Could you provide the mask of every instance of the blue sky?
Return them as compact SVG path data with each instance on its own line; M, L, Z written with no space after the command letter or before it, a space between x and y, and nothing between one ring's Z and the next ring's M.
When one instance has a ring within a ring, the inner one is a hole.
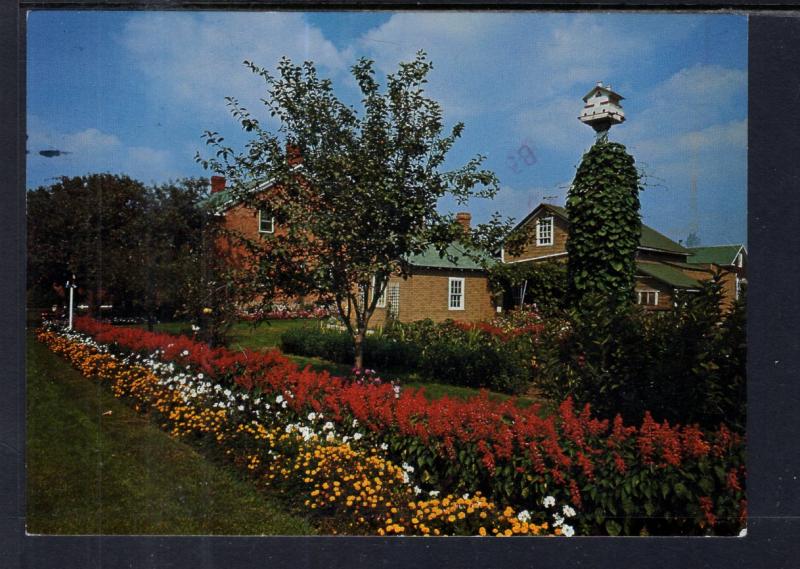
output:
M487 156L486 165L497 173L503 187L494 200L474 200L468 207L476 221L486 221L493 211L520 219L542 200L562 204L582 153L593 143L593 130L577 121L584 94L600 79L623 95L627 122L611 130L610 139L625 143L647 178L641 210L645 222L675 239L685 239L695 222L703 245L746 242L747 24L745 16L708 14L642 14L483 12L281 12L237 13L49 11L28 14L28 188L51 183L54 177L99 172L125 173L148 183L190 176L209 176L194 161L195 151L204 151L202 132L215 129L239 147L247 140L226 109L224 96L235 96L250 109L259 112L263 83L240 64L245 58L272 69L281 56L314 61L323 75L332 78L342 99L357 105L358 91L348 69L361 55L374 59L381 74L390 72L422 48L434 63L428 93L442 103L448 125L462 120L467 128L450 156L453 167L479 153ZM693 179L697 187L696 222L692 218L690 192ZM56 148L70 153L46 159L37 152ZM455 204L444 200L443 210L455 210Z

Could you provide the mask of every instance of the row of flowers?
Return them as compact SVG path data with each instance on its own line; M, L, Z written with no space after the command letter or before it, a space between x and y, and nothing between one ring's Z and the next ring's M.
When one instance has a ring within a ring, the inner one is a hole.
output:
M495 403L485 394L469 400L440 399L429 401L420 390L399 390L394 385L352 381L298 367L277 351L258 352L212 349L186 338L110 326L83 317L76 320L76 327L116 353L150 358L192 372L235 393L283 397L286 424L312 414L324 416L342 436L355 437L354 423L366 448L385 448L385 456L414 468L420 490L440 489L456 495L480 493L495 503L509 504L519 510L536 508L547 495L574 507L579 513L577 524L580 533L601 534L681 533L737 533L743 526L746 514L744 491L744 440L723 426L710 433L696 427L657 423L647 414L639 426L624 425L619 416L612 421L593 418L588 406L576 411L571 399L562 403L557 413L545 416L539 406L519 407L513 399ZM255 418L262 421L265 413L255 408Z
M308 308L282 306L269 310L239 311L236 316L241 320L253 322L258 322L266 320L314 319L323 319L331 316L331 312L329 308L321 306L315 306Z
M299 418L288 405L295 397L289 390L279 394L254 394L221 386L190 367L160 360L160 353L117 355L83 334L62 332L52 328L40 330L37 338L87 376L107 384L115 396L130 403L139 412L148 413L171 435L206 445L250 474L258 483L305 510L310 511L324 529L334 533L392 535L574 535L574 529L566 521L577 514L569 504L556 509L555 497L545 499L536 513L500 507L479 492L460 496L444 495L438 490L424 491L414 483L414 466L396 464L385 457L386 445L372 446L354 419L345 431L316 411Z

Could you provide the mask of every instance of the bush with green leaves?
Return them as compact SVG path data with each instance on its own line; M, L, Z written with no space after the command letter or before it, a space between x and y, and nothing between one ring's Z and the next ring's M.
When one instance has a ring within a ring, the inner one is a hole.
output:
M570 226L566 247L568 255L568 291L571 304L580 306L586 299L591 304L593 295L604 295L615 308L625 309L632 301L635 278L635 253L640 241L641 223L639 208L640 177L633 158L620 143L608 142L607 137L600 137L583 157L568 195L566 205Z
M565 263L556 261L547 261L536 263L499 263L490 268L489 275L490 286L494 292L503 294L505 307L511 309L518 299L519 304L533 306L539 314L551 314L563 308L567 290L567 268Z
M598 296L585 298L584 310L572 309L567 311L568 321L546 326L536 346L537 363L534 382L548 397L558 401L572 395L579 403L590 403L598 414L610 417L619 412L629 421L639 421L648 409L656 419L712 427L723 423L742 432L745 426L746 378L745 304L743 295L726 314L720 304L721 287L718 279L704 283L699 292L677 294L675 305L669 311L647 312L633 305L622 312Z
M364 366L384 371L417 372L422 379L467 387L488 389L512 394L524 391L530 383L532 348L529 340L513 337L501 339L486 331L462 323L448 322L436 324L429 319L409 324L396 323L381 332L368 335L364 340ZM299 355L321 357L335 362L350 364L354 363L354 355L346 334L333 330L289 330L282 335L281 344L283 352Z

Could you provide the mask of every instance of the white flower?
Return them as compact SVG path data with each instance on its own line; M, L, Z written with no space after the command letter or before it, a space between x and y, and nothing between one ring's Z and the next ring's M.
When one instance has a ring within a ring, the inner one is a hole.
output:
M462 495L462 499L467 500L469 499L469 493L466 493Z
M282 395L278 395L276 398L275 402L279 404L282 403L284 401L284 397Z
M523 510L518 513L517 518L519 521L524 522L529 522L531 518L530 514L528 510Z
M332 422L328 421L323 426L323 430L333 430L334 428L334 426Z
M226 397L230 397L231 393L232 392L228 389L225 389L223 393Z
M575 533L575 532L572 526L564 524L562 527L562 534L566 537L572 537Z
M415 495L419 495L422 491L422 490L420 487L416 486L414 486L413 489Z
M358 426L358 422L357 419L353 419L352 426L354 428L356 428Z
M565 517L572 517L576 515L575 511L572 507L568 505L564 505L562 510Z
M189 355L189 351L188 350L184 350L181 352L181 356L187 356Z
M201 380L204 378L204 374L203 373L199 373L197 376L198 379Z
M353 435L353 439L357 441L358 440L359 440L363 437L362 433L358 432L357 432Z
M554 506L556 502L554 497L552 496L548 496L543 499L543 506L547 508Z
M433 491L429 491L429 496L432 497L437 497L440 493L440 491L436 490L431 490Z
M284 400L281 404L282 409L287 407L287 402L285 401Z
M310 413L309 413L307 418L308 418L309 421L314 421L316 418L316 413L312 412Z
M744 528L739 532L738 537L746 537L747 533L747 528Z
M558 514L554 514L553 516L555 521L554 522L554 527L558 527L564 523L564 518Z
M380 449L384 451L388 450L389 447L387 443L381 443L380 448Z
M236 408L240 411L244 411L244 406L242 405L240 405Z
M332 442L335 438L335 436L333 432L329 432L326 437L326 441Z

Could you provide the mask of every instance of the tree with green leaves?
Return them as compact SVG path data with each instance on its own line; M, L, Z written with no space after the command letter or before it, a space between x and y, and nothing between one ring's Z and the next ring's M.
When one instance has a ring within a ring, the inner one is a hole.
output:
M273 271L267 277L286 295L312 295L335 305L340 319L354 340L356 366L363 366L363 342L371 317L391 275L409 276L410 268L407 259L433 245L442 255L453 240L494 250L510 224L496 217L466 234L452 215L437 211L438 200L450 195L461 205L473 197L492 197L498 189L496 175L482 168L483 156L477 156L455 170L444 169L445 158L464 130L461 122L445 133L442 107L423 90L432 65L421 51L413 61L400 64L398 72L387 75L385 89L376 81L373 61L361 58L350 70L361 92L362 113L337 98L330 80L320 78L312 62L296 65L284 57L279 64L277 76L250 62L244 63L266 82L265 104L278 127L272 132L233 98L228 99L231 110L245 131L254 135L243 152L234 152L215 131L204 134L207 142L215 151L214 157L197 161L228 179L235 200L256 207L267 207L281 231L265 235L261 263ZM252 190L267 180L273 181L267 195Z
M62 302L58 292L73 274L79 286L79 301L88 303L93 313L98 314L100 303L113 303L115 314L129 316L146 316L151 325L156 318L172 317L183 303L193 250L198 250L204 214L199 205L208 190L205 180L185 180L156 187L149 187L124 175L92 174L78 177L63 177L55 183L28 192L28 288L33 304Z
M641 189L640 178L633 159L622 144L609 141L602 135L583 157L567 197L566 207L570 223L570 230L566 245L568 256L568 297L573 305L580 306L588 296L604 296L612 307L625 307L631 304L635 281L635 253L639 243L641 228L639 193Z

